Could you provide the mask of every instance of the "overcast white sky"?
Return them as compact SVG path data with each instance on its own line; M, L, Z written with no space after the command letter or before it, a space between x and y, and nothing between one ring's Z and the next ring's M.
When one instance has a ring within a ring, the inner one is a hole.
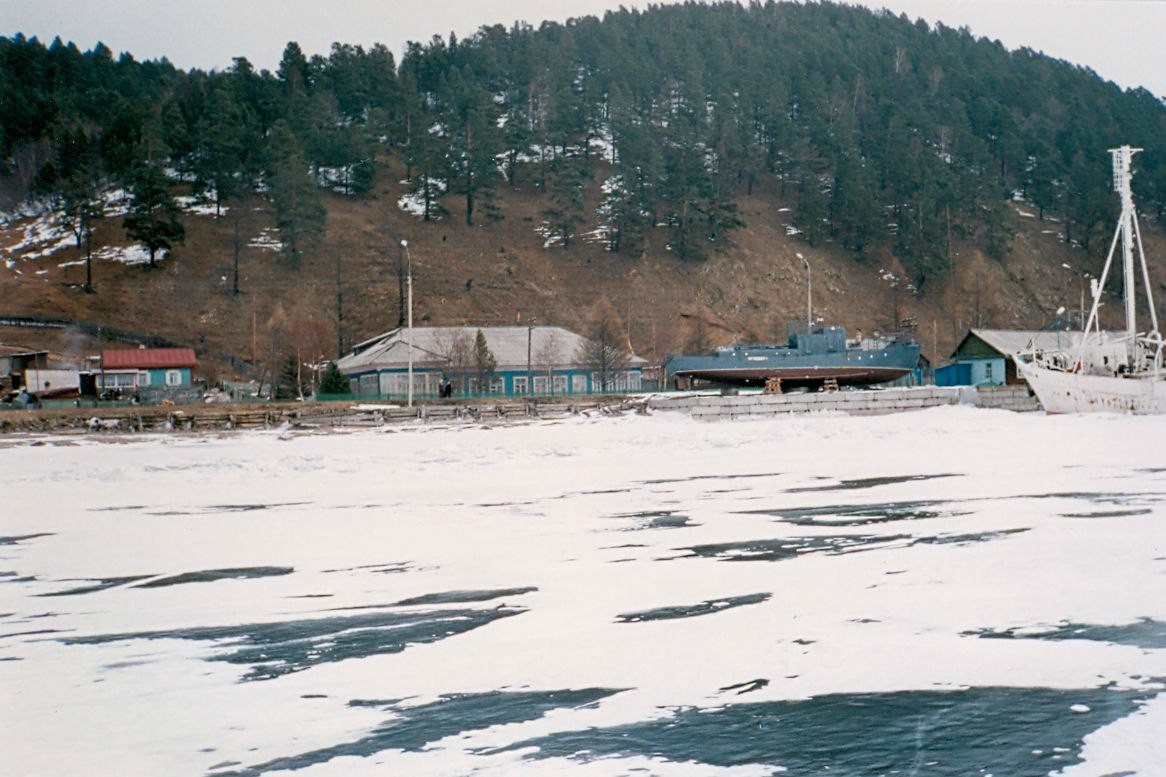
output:
M99 40L116 52L128 51L140 60L166 57L179 68L225 69L235 56L245 56L258 68L275 69L287 41L296 40L307 54L327 54L333 41L369 46L379 41L399 55L408 40L427 42L433 35L467 37L484 25L522 20L536 26L545 19L561 20L620 7L647 7L641 0L337 0L0 0L0 33L7 37L19 32L48 41L58 35L87 51ZM862 4L956 27L966 26L976 35L998 40L1011 50L1024 46L1089 68L1123 87L1144 86L1160 97L1166 97L1166 0L860 0Z

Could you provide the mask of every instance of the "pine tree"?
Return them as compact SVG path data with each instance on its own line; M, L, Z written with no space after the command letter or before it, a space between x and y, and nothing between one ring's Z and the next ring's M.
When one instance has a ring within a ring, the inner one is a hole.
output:
M446 85L444 118L448 131L447 139L453 192L464 196L466 225L473 226L475 211L479 203L490 218L497 215L493 204L497 172L496 155L500 149L500 135L497 127L496 110L481 84L474 79L471 73L454 71Z
M321 394L347 394L351 392L351 388L348 381L341 372L335 362L329 362L324 371L321 377L318 391Z
M199 124L200 140L194 170L197 180L204 186L212 190L215 197L216 215L220 215L223 201L242 194L251 188L251 161L247 139L249 128L253 121L227 88L219 87L210 92L205 112Z
M861 254L881 237L882 216L873 179L869 172L865 161L858 157L857 151L844 153L836 166L829 209L834 238L844 247Z
M485 336L482 330L478 329L475 336L474 349L474 362L477 373L477 382L478 390L483 393L489 392L496 366L496 358L489 347Z
M559 156L551 163L547 182L550 204L543 212L552 234L560 240L564 249L568 249L583 219L584 187L588 180L590 169L585 160L580 157Z
M270 175L270 195L277 212L277 223L285 248L285 256L293 267L298 266L304 252L318 244L324 233L326 214L317 185L309 173L301 146L286 123L280 122L276 125L272 151L274 159Z
M179 219L180 209L169 193L168 181L164 173L155 165L145 164L139 167L133 179L130 210L124 221L124 227L129 238L144 243L149 253L149 267L155 267L156 255L159 250L170 251L174 244L182 244L185 239L185 228Z

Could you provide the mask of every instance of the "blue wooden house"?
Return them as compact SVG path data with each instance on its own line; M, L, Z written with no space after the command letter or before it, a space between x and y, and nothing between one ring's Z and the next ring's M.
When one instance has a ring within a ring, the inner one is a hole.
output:
M580 359L586 339L566 329L552 326L504 326L500 327L420 327L395 329L356 345L352 351L337 361L338 368L348 379L353 393L366 396L406 397L408 390L409 355L412 351L413 371L413 396L439 396L443 384L448 380L454 396L541 396L640 391L645 360L631 355L627 369L608 377L607 385ZM496 363L491 372L481 372L475 360L475 340L480 330Z
M951 355L952 363L935 370L935 383L939 386L994 386L1019 384L1023 382L1015 367L1014 355L1035 348L1050 352L1069 351L1077 341L1076 333L1052 330L1004 330L970 329Z
M190 348L134 348L130 349L104 349L97 364L91 365L96 378L96 388L101 391L160 394L189 392L193 385L193 370L197 363L194 350Z

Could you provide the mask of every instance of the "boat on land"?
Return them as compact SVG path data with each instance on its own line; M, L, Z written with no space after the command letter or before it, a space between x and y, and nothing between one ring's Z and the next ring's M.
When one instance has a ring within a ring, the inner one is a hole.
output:
M920 344L906 333L884 334L848 339L846 331L842 326L810 327L804 322L790 323L787 344L736 344L719 348L707 355L673 356L666 361L664 368L671 384L680 389L699 388L702 384L726 386L760 386L772 391L799 389L817 390L827 386L867 386L890 382L901 378L915 369L919 362Z
M1115 192L1120 196L1121 212L1101 277L1091 280L1092 304L1089 316L1075 343L1065 350L1053 351L1030 348L1014 356L1020 374L1028 383L1046 411L1052 413L1119 412L1139 414L1166 414L1166 374L1163 370L1163 339L1159 329L1149 275L1131 190L1131 162L1133 155L1141 150L1124 145L1111 151ZM1119 244L1122 258L1123 294L1126 327L1124 331L1102 331L1098 319L1102 296ZM1135 287L1139 268L1149 319L1149 329L1138 332Z

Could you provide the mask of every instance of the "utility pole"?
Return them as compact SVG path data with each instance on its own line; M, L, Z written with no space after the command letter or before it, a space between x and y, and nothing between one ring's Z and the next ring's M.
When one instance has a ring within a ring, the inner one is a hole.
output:
M411 408L413 404L413 319L412 315L413 301L413 295L411 261L411 256L408 251L407 240L401 240L400 245L407 259L406 283L407 295L407 345L408 361L407 378L408 382L407 393L407 406Z
M86 278L83 290L87 293L93 293L92 276L92 263L91 244L92 228L89 223L87 214L83 220L82 230L85 237L86 267Z
M527 353L527 391L528 395L533 394L532 371L532 335L533 329L536 319L528 316L527 323L528 334Z
M405 268L404 255L407 245L406 241L402 239L399 244L397 275L398 275L398 288L399 294L398 307L399 315L397 327L399 328L405 325L405 290L404 286Z
M344 356L343 317L342 294L341 255L337 250L336 257L336 295L337 317L337 358Z

